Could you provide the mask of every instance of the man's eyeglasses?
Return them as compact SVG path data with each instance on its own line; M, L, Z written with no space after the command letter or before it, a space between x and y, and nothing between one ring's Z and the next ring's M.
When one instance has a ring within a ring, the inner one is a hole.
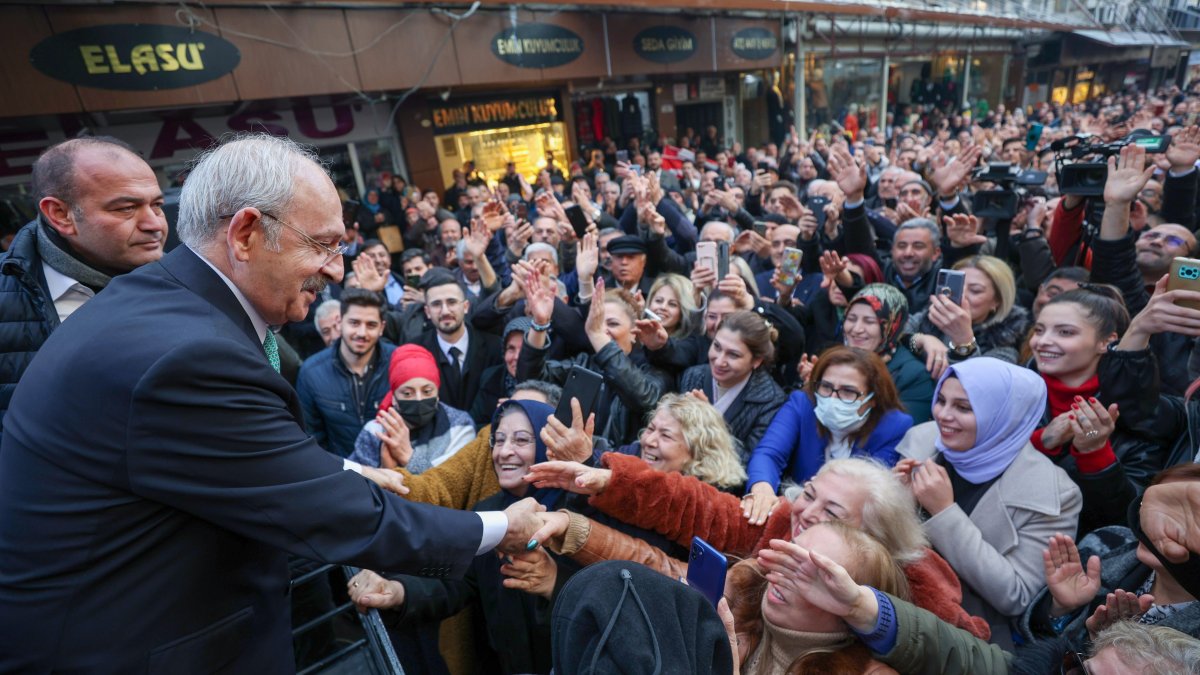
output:
M1060 675L1091 675L1087 667L1082 654L1074 651L1069 651L1064 653L1060 670Z
M1140 237L1147 241L1154 241L1161 240L1166 244L1173 247L1186 247L1188 244L1185 239L1177 235L1172 235L1153 229L1144 232Z
M524 449L530 447L535 441L531 433L517 432L510 437L499 433L492 435L489 440L489 448L503 447L510 439L515 448Z
M345 245L339 244L331 248L319 242L303 231L293 226L279 218L265 211L260 211L261 215L269 218L277 222L298 234L308 243L316 249L326 254L321 266L322 267L329 264L334 259L345 254L348 249ZM220 219L229 219L233 218L234 214L219 216Z
M836 396L840 400L847 403L852 403L861 399L865 395L852 387L846 387L836 388L832 383L822 380L817 387L816 392L819 396L826 397Z

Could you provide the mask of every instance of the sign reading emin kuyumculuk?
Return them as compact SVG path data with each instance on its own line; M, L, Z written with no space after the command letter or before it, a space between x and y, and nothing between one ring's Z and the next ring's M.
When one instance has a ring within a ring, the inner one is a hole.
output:
M695 54L697 47L695 35L689 31L679 27L666 25L660 25L647 28L639 32L633 39L634 51L641 57L647 60L658 63L673 63L685 60Z
M778 37L768 29L760 27L751 27L736 32L731 39L731 50L739 57L749 60L761 60L772 56L778 48Z
M491 39L491 50L496 57L511 65L524 68L543 68L560 66L570 63L582 55L584 48L584 40L579 35L564 27L551 24L537 23L519 24L498 33Z
M40 71L48 76L77 85L111 90L144 91L194 86L220 77L234 70L240 62L240 53L235 45L212 33L175 26L148 24L111 24L81 28L56 34L41 41L30 52L31 63Z
M431 119L436 135L473 130L490 129L557 121L561 120L561 111L556 97L552 94L532 95L498 98L477 98L451 101L444 103L439 100L436 104L431 104Z

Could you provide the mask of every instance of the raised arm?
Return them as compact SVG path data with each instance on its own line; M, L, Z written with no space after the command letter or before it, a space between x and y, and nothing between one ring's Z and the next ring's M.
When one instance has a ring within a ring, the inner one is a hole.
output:
M591 505L629 524L656 531L683 546L690 546L692 536L700 536L721 551L742 556L748 555L761 537L765 527L752 525L744 518L740 500L692 477L655 471L640 458L610 453L602 459L612 472L612 478L604 491L590 498ZM786 506L781 511L786 518ZM781 510L777 506L776 518Z

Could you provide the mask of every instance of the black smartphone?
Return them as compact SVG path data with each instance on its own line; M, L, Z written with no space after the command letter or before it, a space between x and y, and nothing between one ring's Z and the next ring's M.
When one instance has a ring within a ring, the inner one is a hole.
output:
M762 171L766 171L770 169L770 164L765 161L760 161L757 165L757 170Z
M687 581L689 586L696 589L702 594L716 607L723 595L728 564L726 557L709 543L699 537L693 537L687 572Z
M582 238L586 234L588 227L588 222L582 210L582 207L578 205L573 205L566 208L565 211L567 217L578 238Z
M823 196L814 195L808 197L808 207L813 213L818 225L818 229L824 228L827 216L825 212L824 207L830 203L829 199Z
M725 241L719 241L717 244L717 274L718 282L723 279L728 275L730 270L729 249L729 243Z
M563 386L561 397L555 411L555 417L565 425L569 427L572 423L572 414L571 401L573 397L579 401L584 420L594 411L603 391L604 380L602 375L581 366L573 366L569 372Z
M884 206L891 209L896 209L898 205L898 198L892 197L894 198L884 198L883 201Z
M754 232L760 236L765 238L767 234L768 223L764 221L755 221L752 227Z
M405 286L416 289L420 286L421 275L415 274L410 274L405 276Z
M727 189L725 178L719 175L714 178L714 188L717 190L723 191Z
M956 305L961 306L965 284L965 272L958 270L944 270L939 270L935 286L936 292L940 295L946 296Z
M516 218L519 220L526 220L528 216L528 204L521 200L517 205L516 210Z
M616 153L616 161L624 163L629 163L629 154L627 150L618 150Z

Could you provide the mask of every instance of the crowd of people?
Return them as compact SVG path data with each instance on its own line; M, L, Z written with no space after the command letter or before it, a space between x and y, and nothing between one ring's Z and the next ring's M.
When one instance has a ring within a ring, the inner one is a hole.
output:
M1080 104L992 110L981 119L930 112L900 126L790 134L752 147L707 135L677 144L697 149L664 163L661 148L601 143L564 168L550 161L532 182L509 165L505 176L482 176L467 162L444 191L421 189L390 173L343 213L344 235L293 230L338 273L304 282L307 316L266 333L266 355L295 389L307 432L326 451L408 500L461 510L502 511L530 497L545 509L525 551L479 554L459 580L364 568L345 590L360 607L381 609L408 672L624 672L898 673L1200 673L1200 578L1195 563L1200 481L1195 390L1200 377L1200 292L1170 281L1173 260L1198 256L1200 94L1172 89L1116 94ZM41 344L113 278L159 259L165 229L154 174L117 139L80 139L50 150L35 170L38 193L55 196L0 260L2 412ZM730 558L724 599L715 609L683 586L694 536ZM1058 186L1067 150L1094 142L1108 173L1091 196ZM976 214L981 192L1014 191L1016 208L1007 216ZM560 400L585 369L604 381L593 400ZM129 164L125 183L84 170L114 156ZM1043 170L1044 184L1020 187L1001 177ZM1163 503L1190 513L1163 534ZM1128 139L1170 136L1162 153ZM263 216L288 215L291 204L262 204Z

